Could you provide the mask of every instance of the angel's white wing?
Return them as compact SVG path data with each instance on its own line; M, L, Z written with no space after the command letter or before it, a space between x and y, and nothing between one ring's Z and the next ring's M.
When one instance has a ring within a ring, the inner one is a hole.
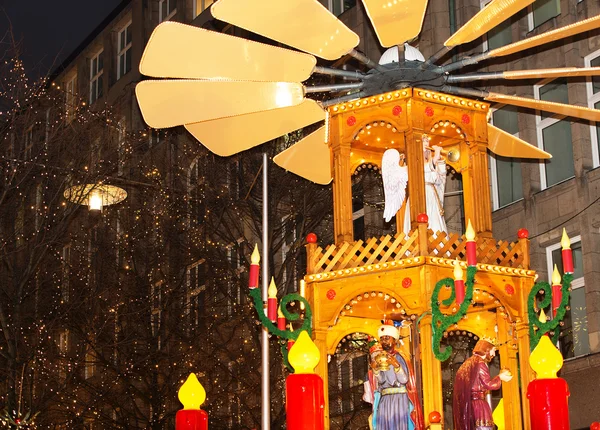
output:
M384 218L387 223L393 218L401 207L406 197L406 187L408 180L408 175L407 166L399 166L400 154L396 149L389 149L384 152L382 159L381 168L383 181L385 198Z

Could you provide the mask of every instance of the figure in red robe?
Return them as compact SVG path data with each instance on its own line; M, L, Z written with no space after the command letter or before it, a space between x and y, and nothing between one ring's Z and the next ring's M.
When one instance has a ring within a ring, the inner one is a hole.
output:
M456 375L453 394L453 410L454 430L492 430L494 426L491 407L486 400L487 391L496 390L500 388L502 381L507 382L511 380L512 376L509 370L503 369L498 376L491 379L488 364L495 355L496 347L490 342L481 338L477 343L473 351L473 355L461 365Z

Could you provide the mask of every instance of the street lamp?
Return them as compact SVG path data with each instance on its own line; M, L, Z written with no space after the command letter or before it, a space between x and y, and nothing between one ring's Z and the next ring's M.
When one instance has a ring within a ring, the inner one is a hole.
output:
M66 199L75 203L88 206L90 211L101 211L103 207L119 203L127 198L127 192L123 189L114 185L98 184L86 184L82 185L77 185L66 189L63 194Z

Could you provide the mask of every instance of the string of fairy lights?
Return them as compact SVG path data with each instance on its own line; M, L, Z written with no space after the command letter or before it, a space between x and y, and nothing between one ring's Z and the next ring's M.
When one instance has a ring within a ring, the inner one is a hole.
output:
M18 299L34 305L27 312L27 323L19 324L15 313L8 327L18 339L18 348L29 356L28 364L7 379L7 416L0 415L0 428L10 426L16 419L32 428L43 428L47 421L70 428L92 420L114 428L126 428L132 417L145 423L168 422L179 407L176 390L189 371L197 371L208 393L207 407L215 421L230 426L256 423L259 404L254 394L260 384L258 373L259 345L254 310L249 300L243 300L249 246L247 221L250 204L259 204L249 190L251 183L245 184L244 200L231 195L218 176L224 163L211 159L193 195L187 183L191 161L208 157L196 143L177 138L177 132L161 134L161 142L149 141L159 134L153 129L131 130L124 128L118 107L90 105L76 94L69 94L62 86L44 81L33 84L28 80L21 61L5 62L10 72L2 78L0 125L2 148L12 148L14 152L1 154L4 184L10 190L11 206L0 207L17 215L17 224L0 235L3 257L44 246L42 264L33 261L36 254L29 255L30 274L21 274L26 293ZM137 184L127 188L130 195L125 201L96 215L64 200L61 192L71 184L128 179L132 176ZM279 197L284 216L293 219L306 206L298 186L287 188ZM191 288L190 266L202 260L206 289ZM21 147L28 129L32 136L43 135L26 155ZM331 213L303 217L306 229L316 225L318 215L331 223ZM147 405L147 416L138 416L136 400ZM273 401L273 412L279 413L284 400ZM244 171L244 178L255 176L258 168L251 170ZM206 305L202 310L195 301L201 294ZM1 286L7 295L16 293L10 285ZM238 410L239 421L231 422L232 410ZM75 107L62 110L68 97ZM300 183L288 174L282 182ZM283 392L283 377L273 387ZM232 253L239 256L232 269ZM301 246L292 246L294 252L302 252ZM121 177L117 173L120 167L126 170ZM126 385L132 392L119 392ZM96 148L89 144L100 138ZM197 206L205 202L204 212Z

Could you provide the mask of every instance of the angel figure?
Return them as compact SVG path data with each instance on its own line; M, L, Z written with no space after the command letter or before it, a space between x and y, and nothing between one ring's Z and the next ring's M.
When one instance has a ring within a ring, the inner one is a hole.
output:
M408 170L406 164L400 165L400 161L404 161L405 155L400 153L395 149L389 149L384 152L382 159L381 168L383 182L385 199L384 216L385 221L389 222L401 208L406 198L406 188L408 181ZM404 216L404 229L405 235L410 229L410 220L408 216Z
M422 137L424 156L424 172L426 207L426 211L429 221L428 227L435 233L440 232L447 232L443 209L446 178L446 163L441 154L441 147L436 145L429 147L430 139L426 134ZM405 213L403 227L404 234L408 234L410 230L410 209L409 200L406 196L406 188L408 181L408 170L406 165L400 165L400 161L406 157L394 149L388 149L383 153L381 169L383 181L385 198L384 218L387 223L400 209L406 198Z

